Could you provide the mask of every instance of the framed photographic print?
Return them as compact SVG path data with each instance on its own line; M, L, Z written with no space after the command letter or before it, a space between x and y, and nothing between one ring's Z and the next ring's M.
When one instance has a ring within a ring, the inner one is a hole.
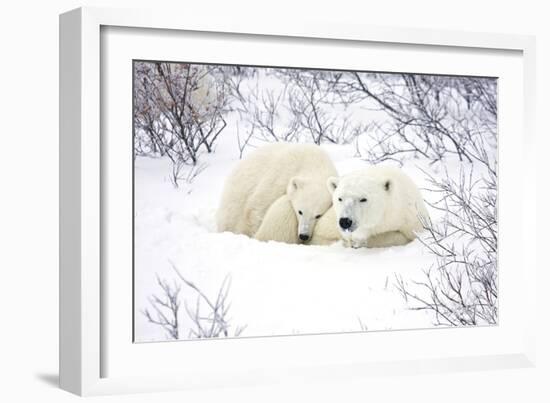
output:
M60 17L60 172L61 233L60 294L60 381L63 388L79 394L99 394L264 383L278 380L339 378L347 375L532 366L534 349L533 311L536 264L527 235L535 233L535 214L529 208L534 189L533 136L534 40L526 36L374 28L350 25L302 24L283 30L276 25L192 19L161 12L82 8Z

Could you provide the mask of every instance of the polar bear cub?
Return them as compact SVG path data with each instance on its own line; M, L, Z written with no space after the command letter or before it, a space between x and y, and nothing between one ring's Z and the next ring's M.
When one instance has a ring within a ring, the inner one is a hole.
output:
M332 177L328 179L327 184L332 193L333 201L334 219L341 237L347 246L356 247L371 246L371 240L376 243L403 244L416 238L415 232L422 230L422 221L428 220L429 216L419 190L412 180L401 169L382 166L373 166L339 177Z
M279 198L270 206L265 215L260 227L254 236L255 239L262 241L274 241L292 244L296 244L301 242L300 237L300 233L298 219L291 201L287 194Z
M331 207L332 197L326 186L328 178L337 174L335 167L327 154L317 145L301 144L275 143L259 148L238 164L226 181L217 215L218 230L243 234L263 240L277 239L276 228L265 226L259 231L268 209L283 206L290 207L297 224L286 228L281 220L274 222L279 229L287 231L291 227L299 241L306 241L310 239L317 220ZM292 216L286 211L288 220L292 220Z

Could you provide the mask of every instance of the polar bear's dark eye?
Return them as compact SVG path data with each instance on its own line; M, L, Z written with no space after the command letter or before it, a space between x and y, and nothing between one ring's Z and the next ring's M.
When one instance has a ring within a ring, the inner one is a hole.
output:
M298 211L299 215L302 215L303 214L301 210Z
M342 198L338 198L338 201L341 202L342 202Z
M317 215L316 217L315 215L315 219L317 219L321 218L321 215Z
M365 202L368 200L366 198L362 198L361 200L360 198L360 202Z

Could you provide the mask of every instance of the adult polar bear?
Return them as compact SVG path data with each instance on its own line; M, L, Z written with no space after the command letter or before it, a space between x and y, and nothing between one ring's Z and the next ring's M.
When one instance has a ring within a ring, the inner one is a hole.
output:
M312 241L321 243L323 239L336 239L335 227L347 246L358 247L378 247L402 245L414 240L417 232L423 229L422 221L427 221L429 217L424 201L417 186L401 169L384 166L373 166L345 175L340 178L335 177L329 178L327 184L333 196L333 208L319 224L318 231L318 237Z
M328 178L337 175L334 165L327 154L318 145L302 144L275 143L259 148L238 164L226 181L217 215L218 230L243 234L263 240L278 238L279 234L271 234L277 225L279 230L288 231L291 227L293 234L287 232L286 237L292 237L292 242L309 240L317 220L328 210L332 202L331 195L326 186ZM279 218L273 227L264 227L258 232L266 213L274 203L287 205L287 215L291 220L293 215L296 225L288 226Z
M374 166L346 175L340 178L330 177L326 183L333 195L333 205L321 218L315 228L310 244L317 245L329 245L343 239L347 246L358 247L365 246L372 247L386 247L406 244L414 239L417 231L423 230L422 221L429 217L419 190L411 179L401 169L379 166ZM267 213L261 227L275 228L274 232L280 237L276 241L293 242L293 230L287 227L295 228L296 224L289 213L290 208L280 201L278 205L274 204Z

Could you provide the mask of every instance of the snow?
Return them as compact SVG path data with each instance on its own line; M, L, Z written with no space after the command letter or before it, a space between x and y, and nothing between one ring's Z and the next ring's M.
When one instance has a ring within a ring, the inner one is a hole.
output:
M147 308L154 314L150 299L153 295L164 298L156 277L171 284L181 284L180 298L182 302L178 317L180 339L188 338L195 325L184 307L194 310L197 305L197 292L180 280L174 266L186 280L193 282L210 300L215 300L225 279L230 281L227 302L231 304L229 315L229 337L234 336L237 328L245 327L241 337L428 328L434 327L434 312L412 309L396 286L396 279L401 278L406 283L426 281L425 271L436 264L436 258L417 240L405 246L377 249L349 249L340 244L328 246L290 245L273 242L260 242L245 236L216 232L215 216L225 179L239 160L238 132L243 139L249 129L246 119L234 113L227 117L228 124L216 142L214 153L200 155L199 165L205 168L190 182L181 181L176 189L171 181L171 162L165 158L136 157L135 164L134 228L135 232L134 301L135 342L159 341L168 339L167 332L160 326L149 322L144 312ZM455 178L463 165L456 158L446 155L442 164L414 158L406 159L402 168L417 184L427 202L438 202L442 196L428 190L430 186L426 172L435 177L443 177L446 171ZM322 144L334 162L341 175L367 165L357 154L370 149L376 140L363 133L349 144ZM388 117L366 98L352 108L344 108L335 104L332 113L337 126L341 124L341 117L348 114L356 122L369 122L382 126L388 123ZM260 84L260 95L272 90L275 98L283 91L280 81L260 70L259 76L249 82L245 80L241 89L246 97ZM275 130L284 133L290 111L280 108L276 115ZM243 156L262 144L261 136L254 136L244 151ZM433 208L428 208L433 223L441 222L444 212ZM249 101L253 111L262 114L263 97ZM207 316L209 311L203 300L200 306L200 316ZM414 291L425 292L420 285Z
M223 133L215 153L202 156L207 166L192 182L175 188L169 179L170 162L162 158L138 157L135 162L135 331L136 342L167 340L166 332L159 326L149 323L142 311L151 307L149 299L153 294L163 297L155 276L171 283L179 278L171 265L176 267L183 277L197 285L209 298L214 299L227 275L231 282L229 292L231 330L246 325L242 337L280 335L382 330L433 327L432 317L426 312L410 310L395 285L396 275L408 280L413 279L433 263L433 258L417 240L405 246L380 249L350 249L338 244L328 246L290 245L274 242L260 242L242 235L216 232L215 213L225 178L238 160L238 149L233 140L233 133ZM323 146L333 159L341 175L367 163L357 158L353 146L347 145ZM193 325L182 304L179 316L181 338L187 338ZM195 291L183 284L180 297L192 310L198 297ZM415 162L403 167L422 188L425 176Z

